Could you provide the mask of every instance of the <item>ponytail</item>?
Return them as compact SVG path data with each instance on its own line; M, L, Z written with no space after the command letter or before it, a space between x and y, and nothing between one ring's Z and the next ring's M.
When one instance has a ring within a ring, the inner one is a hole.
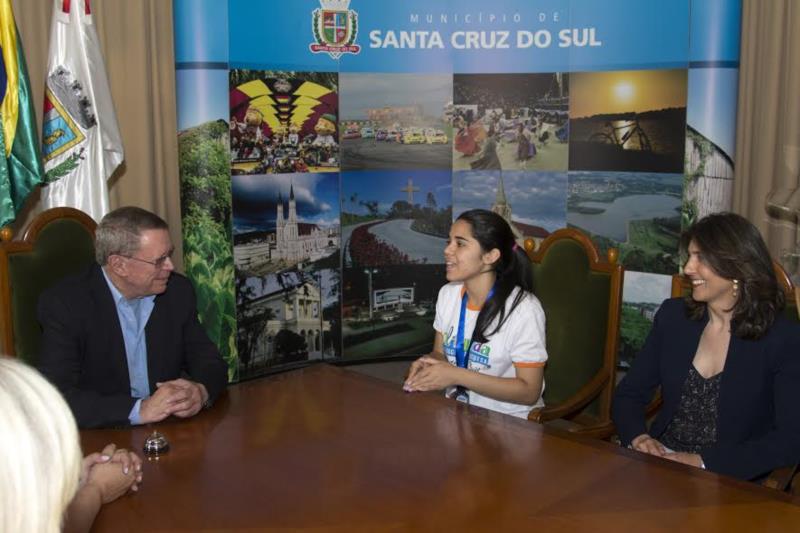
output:
M516 242L509 224L500 215L487 210L475 209L464 212L457 218L470 224L473 236L478 242L484 252L497 248L502 255L494 265L496 279L492 295L484 304L478 315L472 337L477 342L483 343L500 330L509 316L532 289L532 269L526 253ZM514 296L510 308L506 312L506 303L516 287L520 287ZM496 326L488 330L496 318Z

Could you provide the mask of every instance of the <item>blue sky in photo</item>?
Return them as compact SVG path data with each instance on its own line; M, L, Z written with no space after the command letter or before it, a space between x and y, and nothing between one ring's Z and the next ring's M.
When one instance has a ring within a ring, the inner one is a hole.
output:
M689 70L688 84L687 123L720 147L725 153L734 159L738 87L738 69L728 68L699 68Z
M229 74L227 69L180 69L176 71L177 115L179 131L219 119L229 122Z
M624 279L623 301L631 303L646 303L659 304L665 299L670 297L671 291L671 283L672 277L668 275L656 274L631 271L626 271Z
M256 231L274 231L279 193L284 203L284 217L288 214L289 187L293 187L298 218L300 222L316 224L325 228L339 225L339 173L305 173L293 174L232 175L233 217L233 234L238 234Z
M413 180L413 187L421 189L414 193L414 203L424 206L428 192L434 193L438 208L445 208L451 205L452 195L452 172L448 170L379 170L342 172L342 211L360 215L368 215L368 210L359 202L368 201L378 201L380 212L384 213L389 210L394 202L400 200L407 200L408 194L400 190L407 187L409 178Z
M278 280L278 275L282 276L285 286L298 286L302 284L303 279L297 271L288 271L280 274L271 274L261 277L251 277L246 279L245 284L252 292L251 299L256 299L262 296L276 292L283 289ZM338 274L329 269L322 269L310 275L316 280L320 279L323 289L323 306L328 307L339 302L338 279Z
M343 73L339 75L340 91L340 120L367 120L367 109L388 106L402 106L421 105L425 116L442 117L444 105L453 100L453 77L449 74L367 74Z
M544 227L550 232L566 226L567 172L502 171L506 199L512 209L512 219L517 222ZM495 200L500 171L459 171L454 173L455 190L453 200L453 213L455 218L465 210L477 208L489 209Z

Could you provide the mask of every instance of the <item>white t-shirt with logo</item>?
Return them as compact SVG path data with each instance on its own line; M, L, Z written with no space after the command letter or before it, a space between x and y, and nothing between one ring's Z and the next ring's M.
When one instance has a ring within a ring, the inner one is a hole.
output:
M545 343L545 316L540 303L533 294L527 292L514 311L507 318L501 329L492 335L486 343L473 342L470 348L468 368L473 371L497 377L512 378L516 376L515 367L543 367L547 359ZM462 297L465 290L462 282L453 282L442 287L439 292L433 329L442 334L444 353L450 363L456 365L455 348ZM519 417L526 418L530 410L544 405L541 396L535 405L527 405L495 400L468 390L470 404ZM465 345L469 343L480 310L467 305L464 331ZM507 314L519 289L517 286L505 301ZM452 388L445 392L450 396L454 392ZM487 331L492 331L496 320Z

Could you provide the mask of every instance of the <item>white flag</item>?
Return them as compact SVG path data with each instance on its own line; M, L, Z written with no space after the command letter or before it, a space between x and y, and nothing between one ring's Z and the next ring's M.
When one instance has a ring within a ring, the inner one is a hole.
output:
M42 188L42 200L44 208L69 206L82 210L98 221L109 211L107 180L124 158L124 154L104 64L90 10L90 0L53 0L48 68L45 93L42 145L47 185Z

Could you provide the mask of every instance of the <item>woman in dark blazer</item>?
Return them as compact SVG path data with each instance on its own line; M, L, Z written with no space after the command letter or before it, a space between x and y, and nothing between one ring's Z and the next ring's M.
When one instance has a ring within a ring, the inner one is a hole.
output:
M657 313L652 330L630 370L616 390L612 415L622 443L636 450L742 479L759 478L773 469L800 461L800 325L783 317L784 294L777 281L769 253L757 229L743 217L729 213L712 214L693 225L682 237L682 247L689 255L683 271L693 284L690 298L666 300ZM645 408L660 385L664 404L648 432L645 423Z

